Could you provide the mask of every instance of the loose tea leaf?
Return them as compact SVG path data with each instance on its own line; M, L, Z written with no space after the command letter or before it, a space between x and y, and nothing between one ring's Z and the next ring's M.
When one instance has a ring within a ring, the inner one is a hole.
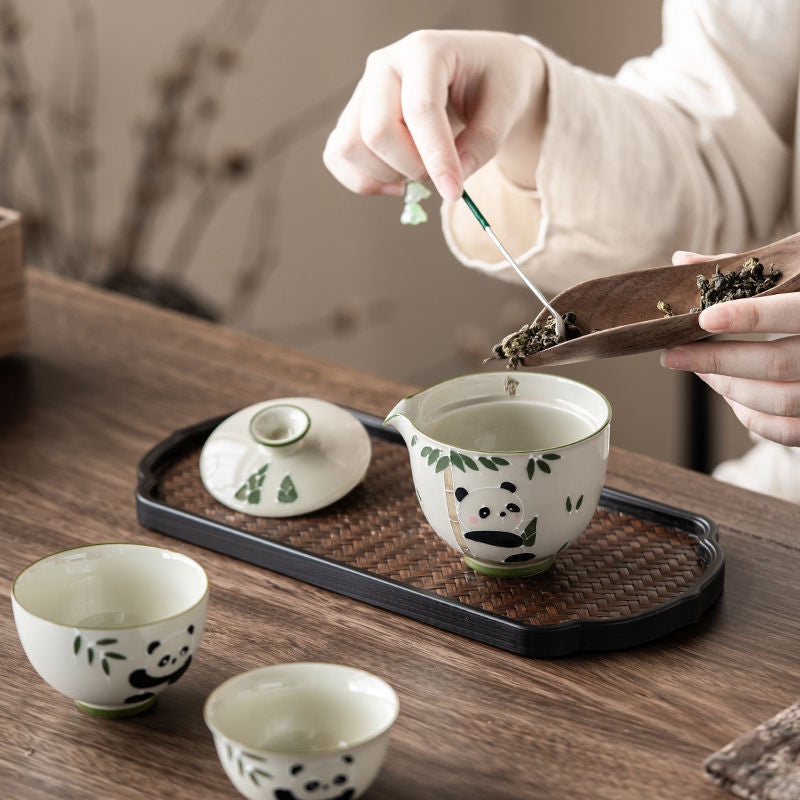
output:
M710 278L698 274L696 281L700 294L700 307L689 308L690 313L696 313L712 305L731 300L752 297L774 287L782 277L782 273L771 265L769 271L765 273L763 264L755 256L745 260L740 270L721 271L717 264L714 273ZM663 300L659 300L656 307L667 316L673 316L671 305Z
M751 257L744 262L741 269L737 271L721 272L718 264L710 280L699 274L697 278L697 285L700 290L700 310L720 302L751 297L773 288L783 275L771 265L768 272L764 273L764 266L757 258Z
M555 319L550 315L542 326L534 321L525 325L518 331L507 336L499 343L494 346L490 358L507 359L507 368L514 370L523 364L526 356L532 355L557 344L562 340L558 335L555 325ZM583 334L576 324L576 315L572 312L568 312L562 315L565 324L567 341L578 337Z
M665 317L670 317L674 316L674 314L671 305L663 300L659 300L657 304L657 308L663 313Z

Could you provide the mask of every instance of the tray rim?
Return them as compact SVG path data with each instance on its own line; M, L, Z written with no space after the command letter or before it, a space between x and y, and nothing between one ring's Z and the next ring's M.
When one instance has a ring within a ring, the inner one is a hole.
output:
M516 654L536 658L554 658L580 652L610 651L641 645L693 623L719 598L724 585L725 556L718 542L718 524L705 516L604 485L600 499L601 506L683 530L697 541L707 563L702 575L686 591L646 610L620 618L582 618L546 625L534 625L502 616L409 584L291 546L277 542L172 506L155 498L159 470L178 449L187 450L203 439L230 414L222 414L176 430L152 447L138 462L135 497L138 522L149 529L340 594L365 603ZM372 414L342 406L364 425L370 436L406 446L400 435Z

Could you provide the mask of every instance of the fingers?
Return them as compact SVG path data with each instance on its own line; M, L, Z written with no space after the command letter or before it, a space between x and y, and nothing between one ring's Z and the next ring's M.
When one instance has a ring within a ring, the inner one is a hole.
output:
M406 58L400 88L400 98L403 118L427 172L440 194L449 202L457 202L463 190L463 181L461 167L447 113L448 93L454 65L452 56L437 46L433 37L421 32L417 37L413 46L417 48L416 57Z
M787 417L776 416L759 412L726 398L726 400L741 423L748 429L765 438L787 446L800 446L800 419Z
M765 438L790 446L800 446L800 336L790 336L769 342L701 342L665 351L662 355L662 364L669 368L693 371L726 400L744 426Z
M692 252L679 250L673 253L672 260L672 265L679 265L703 262L716 259L720 259L736 255L733 253L725 253L713 255L705 255Z
M765 342L726 341L722 342L701 342L670 349L661 354L661 364L667 368L690 371L701 374L709 373L765 381L791 381L800 380L800 336L792 336Z
M363 85L363 78L339 118L336 126L329 136L323 154L323 161L332 174L347 188L354 192L362 194L402 194L403 174L385 162L368 147L364 141L361 132Z
M700 378L725 399L733 401L752 410L773 416L786 417L800 417L800 381L774 382L737 378L722 375L698 374Z
M800 333L800 294L794 293L781 294L728 301L710 307L701 312L698 320L700 325L704 330L715 333Z

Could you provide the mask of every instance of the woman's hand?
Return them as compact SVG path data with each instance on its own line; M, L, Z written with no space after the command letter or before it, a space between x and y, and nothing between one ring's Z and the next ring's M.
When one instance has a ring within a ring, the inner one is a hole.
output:
M660 360L667 368L693 371L713 389L723 396L744 426L765 438L790 446L800 446L800 293L788 293L724 302L705 309L699 316L699 325L712 334L795 334L769 341L729 341L693 343L664 351ZM692 263L714 257L678 252L673 257L673 263Z
M342 184L356 193L401 195L403 191L402 181L407 178L419 181L430 178L444 199L454 202L462 195L464 179L496 155L508 178L524 187L533 188L546 112L546 69L540 51L512 34L476 31L430 31L418 31L395 43L369 55L363 75L327 141L323 157L325 165Z

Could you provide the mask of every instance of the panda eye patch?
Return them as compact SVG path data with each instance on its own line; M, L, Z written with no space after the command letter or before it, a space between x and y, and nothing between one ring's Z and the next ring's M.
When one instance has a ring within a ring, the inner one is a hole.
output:
M165 655L159 660L158 665L159 667L163 667L167 665L169 663L170 657L169 655Z
M180 651L180 655L182 656L186 654L189 650L188 646L183 646Z
M490 515L491 511L488 507L484 506L479 509L479 515L481 519L485 519L486 518Z
M508 503L506 506L507 510L511 512L516 513L520 511L520 510L519 506L514 503Z
M339 774L332 779L332 783L336 785L341 785L347 781L347 777L343 774Z
M306 783L304 788L310 792L314 791L319 788L319 781L313 780Z

